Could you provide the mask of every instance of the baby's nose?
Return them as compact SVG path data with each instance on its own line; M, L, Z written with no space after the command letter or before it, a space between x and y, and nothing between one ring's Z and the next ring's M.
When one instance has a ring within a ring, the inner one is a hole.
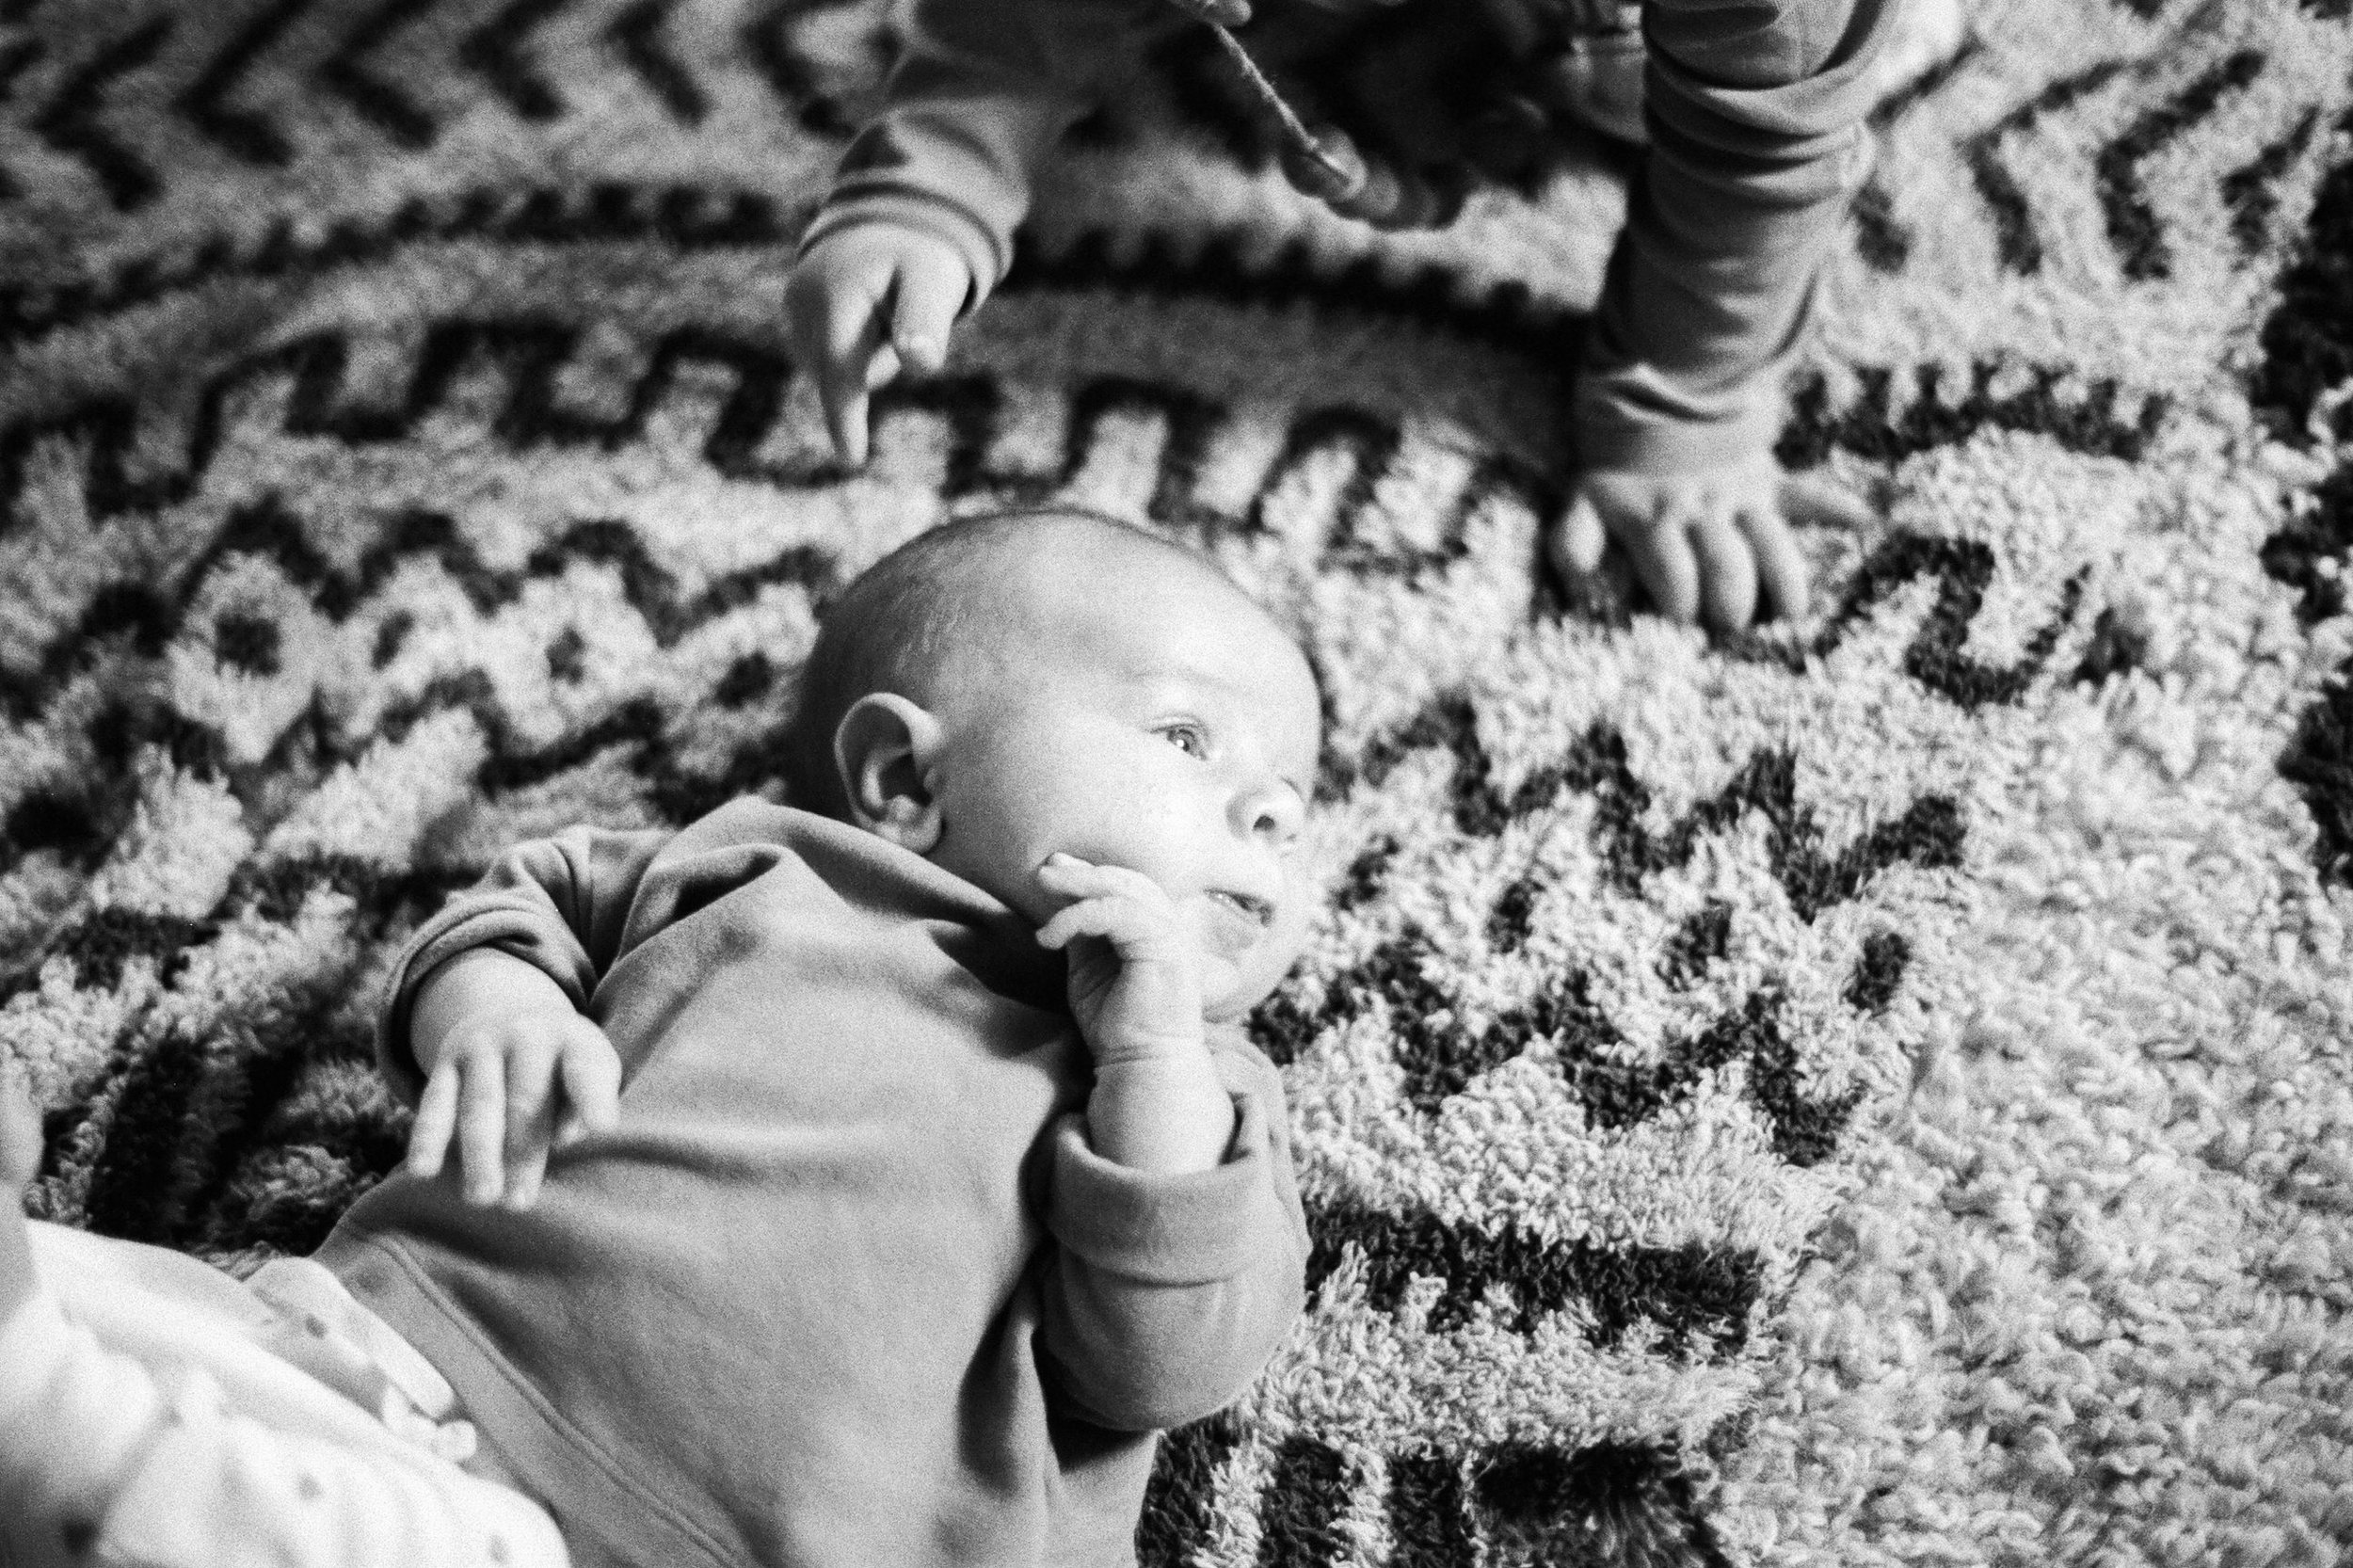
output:
M1305 806L1295 791L1278 781L1262 784L1240 792L1234 801L1233 811L1236 830L1248 837L1271 841L1278 847L1287 845L1298 838L1305 824Z

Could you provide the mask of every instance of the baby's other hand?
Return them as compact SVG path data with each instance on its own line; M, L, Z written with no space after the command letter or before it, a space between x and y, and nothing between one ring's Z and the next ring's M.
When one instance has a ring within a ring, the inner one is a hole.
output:
M535 1005L471 1014L448 1031L438 1046L415 1115L406 1165L419 1178L438 1176L454 1139L459 1154L466 1199L472 1203L527 1209L538 1196L551 1150L617 1124L620 1071L618 1055L600 1027L572 1010L557 992L560 1008Z
M1202 988L1196 955L1176 906L1162 888L1142 873L1124 867L1093 864L1068 854L1056 854L1039 869L1039 882L1051 895L1070 901L1038 930L1042 946L1069 950L1069 996L1072 1011L1098 1067L1119 1062L1166 1058L1204 1048Z
M1599 565L1606 536L1617 539L1660 613L1680 623L1699 616L1720 632L1743 630L1756 616L1760 600L1785 620L1802 617L1807 602L1807 571L1789 527L1794 520L1859 528L1872 519L1868 507L1840 486L1820 476L1787 476L1769 456L1745 463L1695 472L1665 474L1596 470L1583 475L1570 508L1548 540L1557 566L1572 576L1590 575Z
M820 239L796 264L785 290L788 327L798 362L815 371L832 441L845 464L863 465L868 450L867 397L908 368L921 375L936 372L944 363L949 335L969 294L972 279L963 255L942 239L897 223L873 221L840 229Z

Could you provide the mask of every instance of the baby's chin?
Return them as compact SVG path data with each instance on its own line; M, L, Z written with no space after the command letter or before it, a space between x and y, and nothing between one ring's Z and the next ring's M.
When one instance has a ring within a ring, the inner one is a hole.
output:
M1201 973L1205 1001L1204 1018L1215 1024L1240 1023L1278 987L1297 961L1296 952L1252 952L1237 960L1212 952L1203 955Z

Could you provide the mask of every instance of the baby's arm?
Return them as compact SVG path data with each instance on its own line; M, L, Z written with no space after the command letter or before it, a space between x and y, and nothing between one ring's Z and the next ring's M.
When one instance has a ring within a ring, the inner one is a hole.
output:
M1786 518L1859 521L1861 506L1823 484L1789 485L1773 458L1786 363L1808 324L1814 280L1870 159L1864 121L1878 90L1874 61L1884 41L1895 0L1781 0L1753 8L1750 25L1728 32L1719 6L1700 0L1647 0L1651 151L1605 285L1577 395L1577 432L1586 478L1553 547L1567 568L1591 570L1607 532L1626 547L1646 587L1667 615L1733 628L1748 622L1760 591L1790 616L1802 612L1806 578Z
M1166 1429L1195 1419L1231 1403L1258 1373L1304 1307L1308 1237L1288 1151L1288 1118L1276 1069L1232 1033L1209 1053L1233 1128L1215 1165L1181 1174L1151 1174L1105 1159L1082 1118L1067 1116L1053 1134L1044 1219L1054 1240L1042 1273L1041 1351L1061 1397L1087 1419L1116 1430Z
M1137 872L1056 856L1040 872L1049 890L1071 901L1039 931L1041 942L1071 951L1071 1006L1096 1064L1085 1115L1066 1117L1055 1129L1045 1220L1057 1243L1044 1285L1043 1348L1064 1395L1091 1420L1121 1430L1176 1426L1229 1403L1259 1368L1302 1305L1307 1237L1289 1162L1279 1078L1266 1061L1239 1041L1212 1049L1194 961L1166 894Z
M887 83L885 105L846 150L824 204L806 232L787 293L788 325L799 361L816 376L835 443L846 462L865 459L867 395L907 368L928 373L940 365L953 322L984 300L1011 264L1014 231L1028 211L1033 171L1057 137L1092 106L1111 72L1133 60L1153 37L1182 24L1181 12L1160 0L917 0L904 54Z
M1070 1004L1094 1061L1095 1080L1086 1116L1091 1144L1106 1160L1162 1176L1207 1170L1221 1161L1232 1139L1235 1112L1210 1063L1196 962L1167 894L1137 871L1056 855L1039 872L1042 886L1069 902L1038 932L1041 944L1070 952Z
M409 1144L408 1169L422 1177L437 1175L455 1138L470 1200L524 1208L536 1199L551 1147L615 1123L621 1064L601 1030L585 1016L589 994L617 951L623 923L647 867L670 834L578 830L508 851L474 888L456 899L415 935L397 962L379 1026L379 1052L388 1076L418 1107Z

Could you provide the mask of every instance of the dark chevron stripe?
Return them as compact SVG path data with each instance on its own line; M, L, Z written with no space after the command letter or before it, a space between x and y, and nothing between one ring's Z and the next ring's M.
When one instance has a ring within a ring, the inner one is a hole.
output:
M1681 1568L1732 1568L1700 1502L1695 1488L1673 1456L1650 1445L1601 1444L1573 1451L1531 1445L1507 1445L1482 1455L1477 1469L1476 1497L1500 1534L1520 1539L1537 1562L1607 1564L1674 1564Z
M1999 155L1991 136L1979 136L1963 145L1962 156L1993 226L1997 258L2006 268L2022 276L2039 273L2043 257L2041 243L2033 224L2031 207L2025 192Z
M553 86L531 67L523 49L531 32L570 4L570 0L510 0L487 22L462 39L456 55L460 63L481 75L520 118L539 122L555 119L567 112L566 103Z
M2321 119L2316 108L2307 110L2286 135L2262 148L2254 159L2225 175L2220 185L2225 207L2230 211L2233 236L2243 255L2252 260L2265 248L2278 207L2277 182L2307 151Z
M1184 521L1193 516L1187 499L1217 424L1226 416L1225 407L1185 388L1127 376L1106 376L1090 378L1076 389L1070 397L1066 454L1060 478L1065 483L1077 474L1095 445L1103 422L1116 416L1134 415L1161 418L1167 434L1147 514L1159 521Z
M1831 411L1826 379L1817 372L1801 376L1792 389L1789 420L1775 451L1786 468L1806 469L1819 465L1835 447L1890 464L1926 451L1960 444L1983 428L1993 428L2042 435L2075 452L2137 460L2161 425L2170 403L2163 396L2148 396L2137 419L2126 424L2115 412L2121 384L2111 376L2093 380L2077 402L2061 401L2055 389L2071 373L2054 365L2032 367L2030 386L2006 397L1993 396L1991 384L2004 367L1982 360L1972 365L1970 389L1957 404L1943 401L1944 368L1926 364L1913 368L1914 398L1899 418L1892 412L1894 372L1886 367L1867 367L1857 373L1862 391L1843 414Z
M1868 124L1875 130L1885 130L1900 120L1921 103L1940 91L1962 71L1975 63L1984 51L1984 42L1973 29L1964 37L1959 48L1952 55L1875 105L1868 115Z
M1881 930L1867 937L1856 968L1843 994L1843 1000L1857 1011L1871 1015L1881 1014L1892 1001L1908 968L1911 953L1910 942L1898 933Z
M348 219L330 226L322 239L297 238L291 222L274 223L258 248L241 251L242 239L226 233L166 253L151 253L123 264L107 279L50 288L0 291L0 345L24 343L177 293L233 279L299 276L383 260L413 243L471 241L541 245L602 243L657 238L683 251L775 244L798 232L800 214L780 214L764 195L686 186L646 186L605 182L584 189L472 190L442 199L413 198L376 225Z
M1657 967L1661 977L1674 989L1687 989L1704 977L1710 964L1726 956L1731 924L1732 907L1721 900L1711 899L1684 921L1671 939Z
M362 407L344 395L349 344L334 334L297 341L235 366L207 388L188 434L185 460L134 479L127 463L137 443L132 408L103 403L0 432L0 531L14 520L31 452L60 440L79 452L93 520L187 499L217 448L223 408L242 388L290 376L285 431L364 444L403 440L440 407L468 367L484 366L503 376L507 394L490 419L491 433L520 450L549 444L614 447L639 438L688 365L715 367L733 377L702 449L705 460L727 476L794 488L838 479L828 458L806 469L763 463L758 455L780 415L792 367L771 350L694 328L674 332L655 344L619 415L581 413L559 403L555 387L579 338L576 328L548 322L454 322L428 329L405 392L391 406ZM141 651L152 655L177 628L181 607L223 551L263 548L338 619L376 586L393 560L423 550L437 554L486 609L508 590L486 583L477 563L460 559L448 523L410 515L348 582L327 570L307 541L265 503L233 512L221 536L174 588L134 584L103 590L75 632L53 643L42 666L10 686L5 708L20 716L38 711L93 638L120 626L136 627ZM1408 576L1459 560L1467 519L1489 497L1509 490L1541 510L1558 502L1531 473L1500 459L1481 466L1465 487L1435 549L1403 549L1363 536L1357 513L1343 507L1321 564L1362 574ZM996 423L996 385L983 377L951 377L888 389L874 400L878 420L903 409L933 411L950 422L950 493L997 481L982 470ZM1397 443L1396 427L1346 409L1309 415L1264 486L1273 489L1334 442L1375 460L1357 469L1358 512ZM808 552L711 584L694 603L639 600L664 644L773 582L796 579L821 587L831 564ZM1078 464L1112 408L1174 408L1179 424L1204 417L1177 392L1147 396L1135 382L1112 381L1082 388L1072 408ZM1169 510L1209 527L1234 527L1178 500L1190 487L1201 438L1180 428L1165 445L1158 488ZM640 587L653 581L643 554L621 560L633 547L617 523L571 536L556 551L595 549ZM557 556L542 554L534 569L561 570Z
M2297 727L2277 763L2280 774L2297 787L2314 821L2317 835L2313 855L2322 885L2353 888L2353 662L2348 662L2299 718Z
M172 985L191 951L212 941L227 923L248 913L274 921L290 920L312 893L334 890L352 898L361 930L377 933L395 920L425 912L446 893L472 877L472 872L442 868L397 872L345 856L319 856L265 863L249 862L238 870L216 909L200 918L147 913L112 905L92 910L54 933L13 973L0 972L0 1003L37 982L40 969L50 958L66 957L74 965L76 984L83 990L106 990L120 984L125 966L140 960L154 965L160 984Z
M1498 895L1486 921L1484 934L1490 946L1498 952L1513 952L1522 948L1532 932L1535 903L1545 885L1533 872L1514 880Z
M15 87L24 72L45 56L47 45L40 39L26 38L13 40L0 47L0 104L6 104L13 97ZM15 200L24 195L24 187L15 174L7 166L0 166L0 204Z
M1845 588L1838 606L1806 651L1817 660L1834 648L1856 623L1902 585L1927 575L1939 579L1938 598L1904 654L1903 670L1916 681L1965 709L2018 702L2045 667L2053 649L2080 609L2084 577L2080 570L2064 581L2053 616L2029 636L2017 663L2005 667L1987 664L1962 651L1995 567L1992 550L1979 541L1900 532L1881 543Z
M93 868L104 857L106 843L84 801L53 789L38 789L21 797L0 821L0 876L33 853L50 852L83 870Z
M1530 1333L1538 1320L1577 1306L1595 1346L1611 1347L1639 1323L1657 1329L1675 1356L1736 1356L1746 1345L1751 1315L1763 1288L1763 1263L1748 1250L1690 1244L1671 1248L1548 1241L1517 1227L1491 1230L1442 1221L1425 1212L1391 1214L1343 1202L1308 1206L1313 1245L1306 1271L1309 1289L1318 1290L1352 1250L1362 1257L1367 1304L1376 1311L1396 1312L1415 1277L1442 1281L1444 1288L1430 1310L1427 1330L1443 1334L1463 1327L1495 1287L1509 1290L1514 1304L1506 1324L1514 1333Z
M2157 218L2140 187L2139 166L2211 115L2225 93L2242 90L2261 73L2267 61L2261 50L2241 50L2219 61L2166 103L2138 116L2119 137L2101 150L2094 162L2103 214L2125 277L2136 281L2161 280L2170 275L2170 257Z
M2085 652L2069 680L2077 684L2101 684L2120 674L2145 665L2149 650L2146 635L2121 618L2113 607L2104 608L2094 619L2092 633Z
M397 31L432 8L437 0L385 0L354 26L319 68L320 79L327 88L340 96L370 126L399 146L417 152L429 149L438 137L439 122L404 92L389 84L362 62L367 56Z
M1230 1417L1216 1415L1166 1433L1160 1441L1135 1534L1136 1568L1192 1568L1207 1539L1214 1510L1216 1482L1241 1436Z
M1911 232L1894 216L1892 199L1884 184L1874 176L1857 194L1850 207L1850 217L1856 226L1857 252L1873 270L1889 275L1900 273L1908 263L1912 241Z
M113 81L147 67L162 48L175 24L172 16L163 14L107 46L62 83L31 124L34 131L59 152L77 159L88 168L114 205L127 213L145 205L161 193L161 182L146 162L102 128L96 119L103 106L104 88Z
M1444 1452L1411 1452L1390 1457L1386 1501L1392 1544L1389 1568L1474 1568L1478 1561L1477 1544L1460 1460Z
M1747 1060L1746 1092L1769 1125L1776 1153L1790 1164L1810 1168L1832 1154L1863 1096L1859 1087L1813 1098L1801 1092L1797 1052L1780 1023L1781 998L1772 986L1755 991L1696 1035L1665 1042L1657 1062L1628 1063L1625 1036L1592 1000L1587 975L1572 970L1476 1032L1460 1020L1454 999L1430 978L1431 945L1418 932L1409 931L1332 979L1321 1005L1311 1012L1289 986L1259 1007L1250 1022L1254 1039L1277 1065L1288 1064L1319 1039L1363 1015L1377 1000L1385 1009L1406 1102L1430 1116L1479 1078L1545 1039L1558 1042L1559 1069L1592 1127L1607 1133L1646 1122L1689 1097L1703 1076L1738 1059ZM1883 933L1867 940L1844 995L1858 1011L1877 1015L1891 1002L1909 964L1909 945L1899 936Z
M1118 236L1097 231L1080 237L1059 257L1047 257L1017 234L1015 264L998 292L1101 290L1180 298L1207 298L1240 306L1279 310L1302 305L1331 312L1355 312L1410 321L1557 369L1564 379L1581 349L1586 318L1535 301L1528 287L1515 283L1496 284L1468 298L1466 282L1440 266L1399 278L1371 257L1335 275L1302 240L1273 257L1256 259L1243 235L1220 235L1193 245L1167 235Z
M2310 444L2309 418L2323 397L2353 377L2353 158L2337 163L2322 181L2297 256L2279 275L2277 299L2259 332L2262 358L2251 375L2249 393L2253 408L2274 436L2301 447ZM2334 417L2339 435L2353 428L2353 409L2343 409Z
M2347 607L2347 575L2353 571L2353 463L2337 468L2313 491L2311 508L2292 514L2283 527L2265 538L2259 553L2267 575L2300 591L2297 618L2307 628L2344 613Z
M709 116L710 101L689 72L664 43L661 35L677 0L636 0L622 10L607 30L622 59L676 120L689 125L698 125Z
M1273 1476L1257 1505L1261 1535L1256 1561L1257 1568L1337 1568L1346 1545L1335 1529L1351 1500L1345 1458L1336 1448L1305 1433L1296 1433L1285 1439L1276 1454Z
M17 82L26 71L45 57L48 45L40 39L26 38L13 40L0 48L0 104L5 104L12 98Z
M1469 836L1493 837L1513 822L1552 806L1561 790L1572 789L1599 796L1595 825L1613 881L1632 892L1647 875L1687 863L1703 835L1727 830L1751 809L1771 822L1773 869L1796 912L1810 922L1824 908L1855 896L1869 878L1895 863L1909 862L1930 868L1955 865L1964 829L1955 805L1942 796L1925 796L1894 822L1882 823L1833 857L1824 856L1812 812L1796 802L1793 758L1782 751L1759 751L1718 794L1695 805L1665 833L1654 834L1641 823L1651 805L1651 792L1630 771L1622 736L1605 725L1595 725L1558 761L1534 769L1507 798L1496 785L1468 696L1458 691L1442 694L1404 724L1368 742L1356 760L1330 762L1317 792L1322 800L1337 799L1358 785L1377 786L1401 760L1417 751L1444 746L1456 760L1450 792L1456 829Z
M175 100L175 107L212 140L237 158L264 167L282 167L293 161L294 148L272 121L257 112L230 106L228 100L255 58L271 45L299 14L310 8L314 0L278 0L252 19Z
M821 89L818 69L789 39L790 24L795 16L849 4L852 0L788 0L746 23L741 37L756 72L783 104L794 112L801 128L826 140L850 140L857 127L840 100Z
M1963 159L1994 224L1997 253L2005 267L2025 276L2040 270L2043 252L2025 193L2001 158L1998 142L2009 132L2028 130L2045 114L2061 110L2134 67L2135 61L2109 60L2050 84L2033 97L1961 144Z

